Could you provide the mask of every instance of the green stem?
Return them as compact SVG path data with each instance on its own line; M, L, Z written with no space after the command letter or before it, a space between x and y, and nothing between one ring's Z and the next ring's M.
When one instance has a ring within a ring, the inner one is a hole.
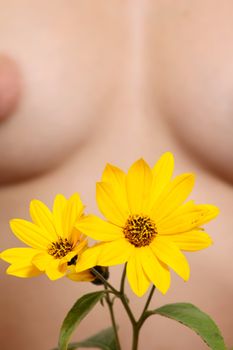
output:
M92 268L91 270L95 276L99 278L102 282L104 286L105 290L105 299L109 309L111 320L115 336L116 344L116 350L121 350L121 348L118 334L116 321L115 319L113 307L113 301L110 297L108 292L112 292L115 296L119 296L119 292L99 273L95 268Z
M142 326L147 317L147 310L148 308L154 292L155 290L155 286L153 285L151 289L148 297L142 312L140 317L138 320L135 324L132 324L133 328L133 339L132 350L136 350L138 349L139 333Z
M126 275L126 264L125 264L121 279L120 290L115 289L95 268L91 269L95 276L99 278L103 282L106 292L105 299L108 305L109 310L116 341L116 349L121 350L121 348L116 324L113 307L113 299L110 298L110 293L112 293L121 300L121 302L130 320L132 326L133 332L132 350L138 350L139 333L141 328L143 324L150 314L147 310L155 290L154 284L151 289L148 297L142 312L138 320L137 321L129 305L128 300L124 292L125 279Z
M116 350L121 350L121 348L118 333L117 326L114 314L113 306L113 302L110 297L108 292L107 294L106 292L105 298L106 302L107 302L110 314L111 319L114 332L115 336L116 344ZM107 286L105 284L105 290L107 290Z
M137 350L138 348L139 334L140 328L135 325L134 327L133 325L133 339L132 350Z
M125 264L124 269L122 274L120 288L119 297L125 309L132 324L132 325L136 324L136 320L128 304L128 300L126 298L124 291L125 280L126 274L126 268L127 264Z
M128 304L128 302L124 294L119 294L120 299L127 313L132 325L133 325L133 326L137 324L137 322Z
M106 286L111 289L114 293L115 295L119 295L119 292L104 278L95 268L91 268L91 270L96 277L97 277L103 282L104 286Z
M145 319L145 315L148 308L153 295L155 290L155 286L153 285L151 289L147 300L141 315L138 321L138 322L140 326L140 328L143 323Z
M125 264L121 279L120 292L123 296L124 293L124 287L125 283L126 271L126 264Z

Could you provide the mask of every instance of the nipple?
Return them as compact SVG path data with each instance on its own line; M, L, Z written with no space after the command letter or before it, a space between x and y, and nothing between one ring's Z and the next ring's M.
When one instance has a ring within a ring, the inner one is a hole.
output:
M0 54L0 122L11 115L14 111L19 101L20 93L20 77L18 68L15 62L6 56Z

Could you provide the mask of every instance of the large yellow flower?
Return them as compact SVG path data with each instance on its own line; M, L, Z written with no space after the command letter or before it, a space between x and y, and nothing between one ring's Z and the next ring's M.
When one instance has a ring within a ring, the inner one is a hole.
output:
M7 269L7 273L18 277L31 277L36 276L44 272L52 281L62 277L70 271L72 279L79 280L94 280L93 275L87 271L73 275L73 264L75 265L78 258L87 247L87 240L75 226L78 221L83 215L83 211L84 207L77 192L68 199L60 194L55 197L52 213L42 201L32 200L30 206L30 214L33 222L20 219L13 219L10 223L11 228L16 237L29 246L27 247L7 249L1 253L0 257L12 265Z
M136 161L130 168L127 174L115 166L107 165L103 173L101 182L97 183L97 200L99 208L108 221L105 221L95 216L91 215L84 217L77 223L76 227L88 236L102 242L86 250L81 257L77 266L77 272L95 265L108 266L127 263L127 275L131 288L138 296L142 296L147 290L151 282L163 293L166 293L170 285L170 267L186 281L189 277L189 265L181 250L194 251L208 247L212 242L210 237L204 232L202 225L218 215L218 208L209 204L197 205L192 201L184 202L194 186L194 175L186 173L171 179L174 165L172 153L164 153L152 170L143 159Z

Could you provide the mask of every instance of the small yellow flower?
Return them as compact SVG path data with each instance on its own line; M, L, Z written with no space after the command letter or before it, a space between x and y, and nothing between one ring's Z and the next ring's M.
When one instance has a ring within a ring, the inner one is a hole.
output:
M194 175L186 173L171 179L174 166L173 154L166 152L152 169L148 165L143 159L136 161L130 168L127 174L115 166L107 165L103 173L101 182L97 183L97 200L100 211L107 218L107 222L95 216L91 215L83 217L75 226L88 236L102 242L86 250L81 257L77 266L78 272L96 265L108 266L127 263L127 275L131 288L138 296L142 296L147 290L151 282L163 293L166 293L170 285L170 267L186 281L189 277L189 265L181 250L194 251L208 247L212 242L208 234L204 232L202 225L215 217L219 212L217 207L207 204L197 205L192 201L184 202L194 186Z
M87 240L75 226L75 225L83 215L83 211L84 207L78 194L77 193L66 199L63 195L59 194L55 198L52 213L45 204L37 200L32 200L30 204L30 214L33 222L20 219L13 219L10 223L11 228L16 237L29 246L27 247L7 249L1 253L0 257L12 265L7 269L7 273L19 277L31 277L36 276L44 272L51 280L55 280L65 275L71 271L74 280L93 280L93 275L86 271L73 275L73 267L80 255L87 247Z

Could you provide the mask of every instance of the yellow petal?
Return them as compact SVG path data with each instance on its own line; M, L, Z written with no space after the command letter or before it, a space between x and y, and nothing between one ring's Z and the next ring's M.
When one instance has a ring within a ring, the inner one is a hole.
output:
M164 219L157 223L157 229L160 234L174 234L194 230L192 229L197 228L201 225L209 221L218 215L219 211L217 207L210 205L195 205L193 202L189 202L181 206L170 215L164 218Z
M125 263L129 258L129 257L134 249L134 246L129 243L125 238L121 238L110 242L108 242L103 245L97 259L97 265L104 266L111 266Z
M42 230L46 232L51 241L55 240L57 239L57 235L53 220L53 217L51 212L46 205L42 202L38 200L32 200L30 204L30 214L33 221L36 225L42 228Z
M73 249L79 254L80 254L87 248L88 242L86 238L82 237L79 241L80 242L75 243L77 244Z
M18 263L20 264L13 264L10 266L8 268L6 272L7 272L7 274L16 276L17 277L26 278L35 277L41 274L41 271L40 271L34 266L30 264L27 265L23 263Z
M207 204L203 204L196 206L201 210L202 214L198 221L197 225L200 226L208 222L213 219L217 216L219 215L219 208L213 205Z
M87 271L85 271L78 273L71 273L67 274L67 277L73 281L78 282L90 282L94 280L95 278L95 276L93 274L92 275L88 269Z
M148 278L156 287L161 293L165 294L169 288L170 286L170 272L168 268L165 264L158 260L154 253L153 252L150 247L146 247L141 249L140 248L141 253L140 258L141 256L141 261L144 271L148 277Z
M194 185L194 174L183 174L176 177L164 190L154 205L151 211L151 216L157 221L164 218L170 214L180 206L185 200L190 193Z
M118 186L118 189L122 189L125 185L126 174L119 168L115 166L108 163L105 168L102 175L101 181L106 182L107 182L114 185L114 186Z
M189 200L189 201L181 205L174 210L174 211L164 218L160 219L159 222L163 223L170 219L193 211L197 211L197 206L193 200Z
M206 248L212 244L212 240L210 236L206 233L200 230L194 230L189 232L173 235L170 238L174 244L175 243L178 247L179 249L187 251L197 251Z
M66 264L71 261L76 255L78 255L77 249L74 249L74 250L65 255L64 257L60 259L60 267L64 264L68 265Z
M50 255L46 252L42 252L34 256L33 260L32 258L32 263L41 271L45 271L48 265L51 264L54 259L53 256Z
M159 196L167 185L168 185L171 179L173 173L174 165L174 158L172 153L168 152L165 152L161 157L155 165L152 170L153 176L152 186L151 193L151 207Z
M85 249L86 251L87 247L87 241L86 239L82 241L78 244L78 245L74 247L72 251L68 253L62 258L60 260L60 265L61 267L64 263L66 264L72 260L76 255L78 256L82 254Z
M41 273L32 263L33 258L39 251L29 248L12 248L6 250L1 253L0 257L5 261L12 264L7 270L7 273L15 276L25 278L37 276Z
M51 242L50 237L49 238L46 231L32 223L25 220L19 219L14 219L10 221L10 226L13 232L17 238L18 238L26 244L34 248L43 250L46 249Z
M146 162L142 158L133 164L130 168L127 175L126 182L127 193L129 206L131 214L140 214L142 213L147 214L148 208L150 201L151 192L152 178L152 172L150 168Z
M122 226L124 225L129 215L129 211L127 208L127 202L125 197L121 196L121 193L116 190L111 184L102 182L101 183L97 183L96 188L96 195L98 206L100 210L107 220L117 225Z
M190 269L189 270L189 265L185 257L180 251L176 245L168 238L166 238L166 236L161 237L157 236L154 240L152 244L150 246L152 250L159 260L160 260L165 264L172 268L176 273L186 281L189 279Z
M60 263L59 259L53 259L50 264L46 267L45 273L46 273L50 280L56 280L66 275L66 269L61 269L60 264Z
M110 241L123 237L123 232L121 228L117 226L107 222L93 215L87 215L87 216L80 218L80 219L76 224L77 229L78 229L83 233L92 238L96 240L106 241Z
M76 271L79 272L93 267L97 265L102 266L111 266L125 263L128 259L134 249L134 247L123 238L112 242L102 243L97 244L92 247L85 250L78 259L76 266Z
M81 200L79 194L75 193L68 199L67 204L65 209L64 218L63 228L64 232L64 237L68 238L69 239L72 233L72 231L76 223L83 213L84 207Z
M116 193L120 193L119 194L123 201L122 205L123 205L127 206L127 202L126 183L126 175L122 170L115 166L109 164L108 163L103 172L101 182L109 183L114 188Z
M21 247L23 248L11 248L4 251L0 253L0 258L9 263L16 263L25 262L30 263L35 255L41 252L40 251L32 248Z
M97 243L99 244L95 244L93 247L86 249L79 257L78 255L78 260L76 266L76 271L79 272L89 269L97 265L98 265L97 262L99 255L105 243Z
M46 273L50 280L55 280L60 278L64 276L67 270L67 264L65 263L61 265L61 259L56 259L52 256L46 253L40 253L33 258L32 263L40 270Z
M54 222L56 229L57 234L59 237L63 237L64 235L63 223L64 221L65 210L67 203L67 199L61 194L57 194L59 195L56 195L53 206L53 214Z
M135 294L139 297L143 296L146 292L150 284L150 282L142 267L142 264L140 260L140 249L135 248L134 252L127 263L127 267L126 271L128 280L131 288Z
M169 221L175 218L186 214L191 212L195 212L199 211L197 208L197 206L193 200L189 200L189 201L179 206L167 216L162 218L159 219L161 220L157 220L157 224L158 222L162 225L168 221Z
M180 207L170 215L166 217L161 221L157 221L157 228L159 233L162 234L173 234L189 231L198 226L200 220L203 216L204 211L199 208L198 206L194 205L189 209L185 210L186 204ZM178 209L182 209L183 206L183 211ZM187 202L187 207L189 206Z
M77 245L78 244L80 244L83 240L87 240L83 234L75 227L74 227L70 234L68 239L73 245L73 247Z

